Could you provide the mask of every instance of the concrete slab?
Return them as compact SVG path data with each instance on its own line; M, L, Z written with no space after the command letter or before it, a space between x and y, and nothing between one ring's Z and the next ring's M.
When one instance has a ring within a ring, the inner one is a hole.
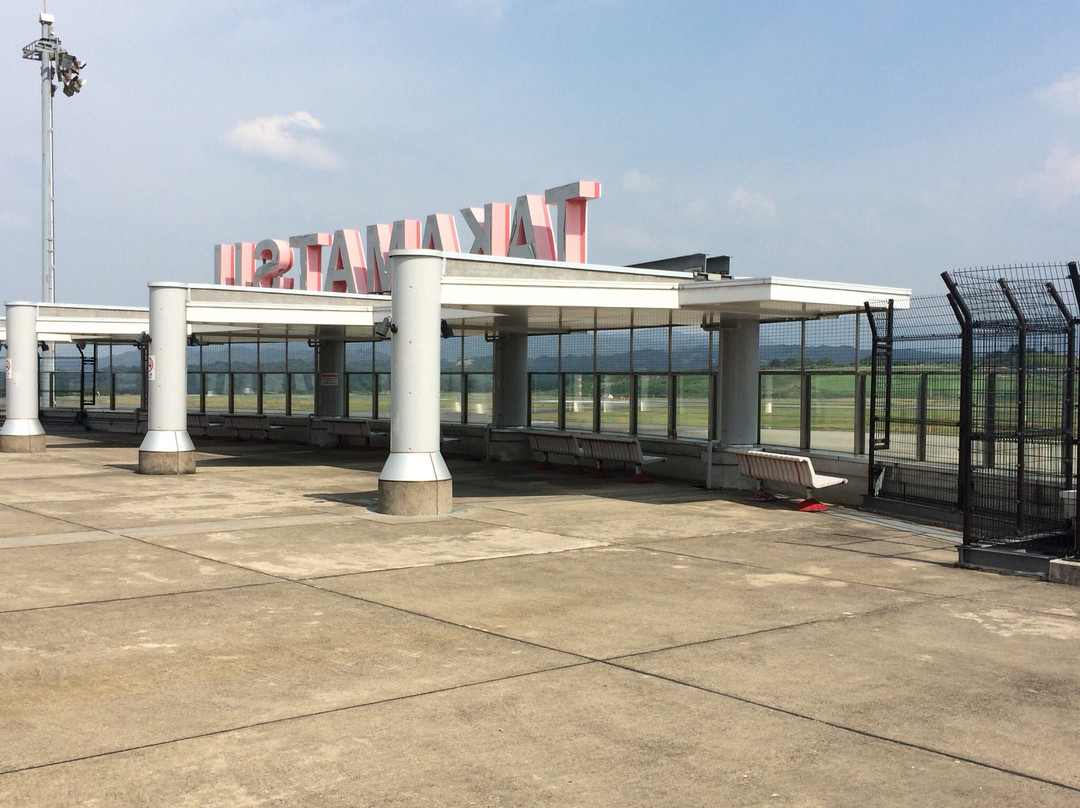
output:
M130 540L113 537L111 541L71 542L58 546L51 544L0 550L0 565L4 571L0 579L0 612L191 591L214 589L271 582L275 579L231 566Z
M527 464L490 464L448 457L459 510L445 518L402 519L368 511L384 455L259 444L201 443L199 473L181 480L137 475L137 436L51 436L47 455L0 456L0 568L15 575L2 584L12 610L0 615L0 805L574 805L1074 805L1078 798L1075 666L1079 606L1072 588L952 568L947 538L870 520L805 514L661 479L647 487L542 475Z
M1065 751L1080 749L1080 693L1076 686L1076 664L1080 656L1080 618L1059 618L1031 612L1005 612L991 600L950 598L868 613L621 660L627 666L819 721L963 759L976 759L995 767L1080 788L1080 760Z
M159 537L157 541L163 545L261 572L292 579L316 578L368 571L407 568L511 556L558 552L596 546L598 542L554 534L455 519L439 522L429 519L391 524L359 517L322 523L307 529L292 526L271 528L220 530Z
M0 735L0 771L27 768L316 713L575 664L576 658L304 586L277 584L0 615L0 667L4 672L4 686L0 691L0 715L4 715L4 731Z
M610 547L539 556L519 557L418 570L398 570L371 575L347 576L322 582L327 588L415 612L598 659L710 640L893 607L922 600L925 596L893 590L634 548Z
M935 805L978 808L994 805L1072 806L1077 794L1065 788L872 737L597 663L273 723L0 777L0 802L13 805L107 805L116 808L165 804L174 808L251 805L358 806L581 806L798 806Z
M1016 579L955 568L956 556L955 546L934 540L913 536L911 541L852 540L845 538L828 545L795 543L778 539L776 532L764 535L748 533L730 534L642 543L641 546L670 553L709 559L814 577L899 589L927 594L961 594L1004 589L1021 585ZM927 548L926 543L939 545Z

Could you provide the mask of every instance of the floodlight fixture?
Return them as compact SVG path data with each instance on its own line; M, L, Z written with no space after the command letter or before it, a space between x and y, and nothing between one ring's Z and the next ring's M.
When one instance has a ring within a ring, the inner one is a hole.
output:
M387 316L378 324L374 328L375 335L383 339L388 338L389 335L397 332L398 328L392 321L391 317Z

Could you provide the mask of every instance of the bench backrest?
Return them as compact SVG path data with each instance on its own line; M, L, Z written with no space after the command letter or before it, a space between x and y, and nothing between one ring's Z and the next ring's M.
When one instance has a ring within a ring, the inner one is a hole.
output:
M578 453L578 447L574 436L567 433L548 431L528 432L528 438L530 449L535 452L560 454L575 457Z
M761 480L768 480L776 482L795 484L805 487L814 487L814 470L810 458L762 451L749 451L747 452L737 452L736 456L740 472L745 476Z
M340 436L365 437L371 437L371 431L368 421L359 419L350 419L328 418L325 422L331 435Z
M267 429L269 425L269 420L268 416L255 414L223 414L223 423L229 428L238 429Z
M619 436L596 436L578 435L584 456L599 460L619 461L640 464L644 463L643 453L638 439Z

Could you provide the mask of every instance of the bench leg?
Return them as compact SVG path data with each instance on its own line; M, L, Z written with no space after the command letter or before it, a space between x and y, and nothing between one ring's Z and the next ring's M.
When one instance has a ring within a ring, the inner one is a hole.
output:
M652 481L643 473L641 465L635 464L635 473L629 477L628 482L638 484L642 484L651 483Z
M555 464L551 463L549 459L549 452L543 452L543 459L537 462L535 468L538 470L550 470L556 468Z
M807 489L807 497L802 501L798 503L793 507L797 510L807 512L822 512L828 510L828 506L820 502L813 498L813 489Z
M610 477L610 475L603 467L602 460L597 460L596 467L589 475L592 478L601 479Z
M764 480L758 480L758 489L750 494L747 499L751 501L755 501L768 502L775 501L777 497L765 489Z
M573 464L568 467L568 472L575 474L586 474L587 471L584 466L579 463L575 457Z

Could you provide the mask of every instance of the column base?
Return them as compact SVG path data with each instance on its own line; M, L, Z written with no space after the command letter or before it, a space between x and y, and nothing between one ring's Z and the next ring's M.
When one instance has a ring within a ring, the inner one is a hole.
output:
M0 435L0 453L43 453L46 449L46 436L42 434L33 434L29 435Z
M175 475L196 473L196 455L195 451L162 452L139 450L139 473L151 475Z
M439 515L451 512L453 507L453 484L451 479L419 481L400 481L379 479L377 511L388 515L409 516Z

